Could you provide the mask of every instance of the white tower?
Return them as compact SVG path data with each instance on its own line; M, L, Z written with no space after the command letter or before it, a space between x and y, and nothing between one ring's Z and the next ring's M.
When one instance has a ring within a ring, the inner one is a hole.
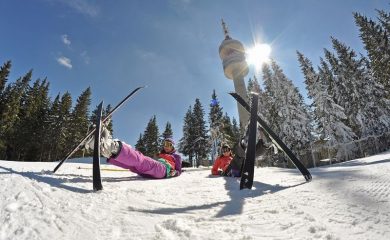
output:
M237 93L242 97L247 100L247 93L244 78L248 73L248 66L245 59L245 50L243 44L240 42L231 38L229 35L227 27L225 23L222 18L222 25L225 37L221 44L219 48L219 54L222 61L225 76L229 79L233 80L236 94ZM237 104L239 116L239 119L241 126L245 127L249 120L249 114L238 102Z

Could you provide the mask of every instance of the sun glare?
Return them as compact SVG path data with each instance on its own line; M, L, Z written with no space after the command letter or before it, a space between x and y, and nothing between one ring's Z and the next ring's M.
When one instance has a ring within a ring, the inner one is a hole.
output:
M266 44L257 44L259 45L255 45L253 48L247 49L246 54L246 60L248 64L252 65L257 69L255 70L260 70L264 62L265 63L266 63L270 61L270 57L271 49L270 45Z

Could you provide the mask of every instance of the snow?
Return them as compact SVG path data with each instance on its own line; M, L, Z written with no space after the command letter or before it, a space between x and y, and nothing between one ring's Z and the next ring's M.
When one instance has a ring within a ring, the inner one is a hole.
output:
M210 168L188 169L179 177L161 180L144 179L132 173L103 163L102 168L116 171L102 171L104 191L92 192L91 164L86 161L76 160L64 163L55 175L50 172L58 163L24 162L0 161L0 240L16 239L20 240L49 239L233 239L357 239L390 239L390 151L375 156L354 160L331 166L312 169L313 181L307 184L297 170L276 168L256 168L253 190L239 190L239 179L209 176Z

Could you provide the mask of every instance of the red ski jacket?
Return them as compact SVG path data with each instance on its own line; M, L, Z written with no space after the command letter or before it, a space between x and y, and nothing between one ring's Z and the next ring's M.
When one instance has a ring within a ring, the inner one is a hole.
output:
M221 156L217 158L213 166L211 171L212 173L212 175L219 175L218 170L219 169L225 171L228 166L232 160L233 158L230 156Z

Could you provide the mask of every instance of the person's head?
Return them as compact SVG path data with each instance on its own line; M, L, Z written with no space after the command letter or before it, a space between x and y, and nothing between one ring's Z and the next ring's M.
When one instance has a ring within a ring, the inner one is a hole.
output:
M229 145L227 144L223 144L221 148L221 155L226 156L230 156L231 154L231 149Z
M165 140L164 138L163 144L163 148L164 152L168 153L172 153L170 152L174 151L175 147L174 149L174 144L175 144L173 139L171 138L166 138Z

